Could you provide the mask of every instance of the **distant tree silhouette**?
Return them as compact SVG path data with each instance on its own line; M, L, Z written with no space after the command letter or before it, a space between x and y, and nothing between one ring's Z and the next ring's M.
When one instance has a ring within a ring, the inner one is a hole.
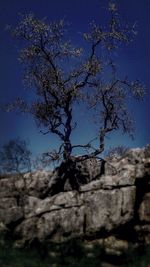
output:
M31 153L29 149L26 141L19 138L18 138L10 140L8 143L7 143L2 146L0 150L0 172L3 174L20 174L31 171Z
M66 175L72 175L72 167L66 167L71 165L73 158L75 148L83 149L82 156L74 158L76 161L99 156L104 151L105 145L105 139L108 134L114 131L119 130L130 135L133 135L133 126L127 106L128 97L132 97L138 100L142 99L144 95L144 87L138 80L134 81L129 81L126 75L123 78L119 76L115 62L115 53L120 45L127 44L132 40L135 33L134 27L124 26L121 19L119 17L116 3L110 2L106 12L109 17L107 25L96 25L93 21L89 33L83 33L83 37L85 42L85 49L77 46L73 46L68 39L64 21L47 23L45 19L41 20L31 14L22 16L16 28L11 29L12 35L22 41L22 45L19 58L24 67L24 80L35 93L35 98L32 103L27 103L22 99L17 99L15 103L8 104L8 111L15 107L22 112L27 112L32 115L43 134L53 134L57 135L61 143L57 150L48 152L43 155L52 160L62 160L66 163L64 170L69 173ZM97 140L98 146L94 147L93 142L95 138L84 144L72 144L72 132L78 125L78 121L74 121L74 116L78 111L78 105L85 107L94 114L98 129Z
M106 151L105 156L106 158L110 158L110 159L114 157L114 156L121 157L125 156L129 150L129 148L125 146L121 145L120 146L112 147L111 147Z

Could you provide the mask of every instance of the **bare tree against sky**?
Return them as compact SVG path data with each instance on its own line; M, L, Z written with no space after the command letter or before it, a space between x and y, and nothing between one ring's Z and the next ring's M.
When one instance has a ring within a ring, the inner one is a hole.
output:
M26 141L19 138L18 138L10 140L8 143L7 143L3 145L0 149L0 172L3 174L13 174L22 175L22 174L27 172L31 172L31 153L28 147L28 145Z
M24 80L35 94L35 98L31 97L30 103L26 103L23 99L17 99L14 105L12 102L8 107L9 110L15 106L22 112L28 112L32 115L43 134L53 134L57 135L61 142L60 146L54 151L45 153L45 156L55 160L63 160L69 163L76 148L83 148L83 154L77 160L82 160L92 157L97 157L104 151L105 145L105 139L108 134L116 130L122 130L122 132L131 135L133 134L133 124L127 106L127 102L130 97L140 100L143 98L145 91L143 86L138 80L134 81L129 81L125 73L123 78L119 77L114 55L119 47L132 41L135 33L135 28L123 24L119 16L116 4L110 1L108 9L109 18L108 24L104 26L96 24L92 21L89 33L83 33L83 38L85 42L85 50L83 47L73 46L68 37L64 20L57 22L47 23L45 19L41 20L31 14L22 16L15 29L11 29L12 35L21 41L21 46L19 58L24 67ZM90 110L91 114L95 114L99 127L97 138L98 142L98 147L93 147L93 142L94 138L86 144L73 144L71 137L73 130L78 126L78 122L74 120L74 115L77 111L78 105L82 105Z

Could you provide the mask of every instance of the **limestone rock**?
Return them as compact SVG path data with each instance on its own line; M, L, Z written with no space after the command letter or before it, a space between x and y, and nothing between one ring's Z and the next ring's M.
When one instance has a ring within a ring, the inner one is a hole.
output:
M17 221L22 218L23 218L23 207L18 207L17 201L16 198L1 198L0 201L0 220L6 225L10 224Z
M133 218L133 211L135 195L135 187L133 186L127 188L108 190L98 189L100 190L92 190L84 193L72 192L59 193L58 195L41 200L32 197L28 198L25 207L25 216L27 219L15 230L22 235L27 234L26 238L29 240L34 236L36 230L36 235L41 241L49 237L56 241L62 240L69 236L71 237L85 235L91 235L103 229L106 231L110 231L120 225L126 223ZM28 231L29 225L33 223L37 225L33 228L31 227L30 232Z
M4 178L0 179L0 198L3 197L9 197L16 196L22 193L27 194L32 196L41 197L47 189L50 178L51 178L52 172L40 171L37 172L32 174L30 173L29 173L22 175L15 175L11 177L7 178Z
M140 221L143 221L147 223L150 223L150 192L145 194L142 202L139 209L139 213Z
M52 175L52 172L40 171L38 171L31 175L32 174L27 174L25 178L26 178L27 182L28 195L29 194L31 196L35 196L40 198L41 197L44 195L45 191L47 191L48 185Z
M103 239L103 235L105 235L105 246L107 242L109 252L113 253L115 247L122 248L127 246L126 242L120 240L118 235L114 242L114 237L113 233L120 235L120 229L127 229L128 224L133 228L129 230L135 232L136 237L139 242L150 243L150 195L149 191L150 183L150 147L139 149L132 149L123 157L112 159L110 163L106 161L102 166L100 161L94 160L83 161L84 163L77 164L77 175L78 181L84 177L85 181L81 181L79 189L67 191L58 190L59 193L52 196L46 194L60 177L58 177L58 168L52 172L39 172L32 174L27 174L19 178L15 176L11 177L4 177L0 179L0 222L5 226L11 229L14 235L18 240L18 246L22 245L27 242L31 243L35 239L42 241L46 239L50 239L54 241L62 241L68 238L77 236L81 237L92 238L97 235Z
M4 178L0 179L0 198L7 197L12 197L18 194L15 186L15 182L16 178L14 177L10 177L8 178Z

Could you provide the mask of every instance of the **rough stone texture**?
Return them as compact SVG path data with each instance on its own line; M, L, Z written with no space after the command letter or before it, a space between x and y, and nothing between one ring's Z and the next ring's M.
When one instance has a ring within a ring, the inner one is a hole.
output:
M91 235L95 233L105 229L105 231L109 231L115 228L120 225L125 223L132 219L133 215L133 210L135 195L135 186L130 186L132 187L127 188L108 190L98 189L100 190L92 190L84 193L72 192L61 193L55 196L41 200L34 197L29 197L25 206L25 220L16 229L17 234L19 234L23 237L26 232L26 237L29 241L35 234L35 229L28 231L28 227L32 220L36 218L36 236L41 240L45 239L46 237L50 237L58 241L62 240L62 239L71 235Z
M88 182L89 182L96 179L100 177L101 169L101 163L95 159L89 159L87 160L82 162L78 162L77 165L78 172L82 174L82 176L86 178Z
M23 192L29 195L39 197L42 195L47 188L49 181L51 178L52 172L39 171L37 172L32 174L18 175L7 178L3 177L4 178L0 178L0 198L5 197L10 197L18 195L22 192Z
M143 221L147 223L150 223L150 192L145 194L142 202L139 209L139 213L140 221Z
M23 218L23 211L22 207L21 207L17 205L17 201L16 198L4 198L0 199L0 221L3 221L4 224L7 225L15 221L17 221L22 218Z
M49 182L52 176L52 172L40 171L37 172L32 175L33 176L29 175L29 179L28 180L28 175L26 175L27 182L28 194L32 196L40 197L44 194L47 189Z
M55 172L51 173L41 172L36 173L31 176L27 175L19 180L15 177L4 178L0 179L0 223L5 226L11 229L20 243L31 242L35 239L42 241L47 238L56 241L62 241L70 237L79 236L89 238L99 236L104 239L107 248L111 255L117 246L122 250L127 246L127 240L120 240L115 238L115 234L121 236L120 229L127 231L127 225L132 225L132 230L136 236L136 240L140 242L150 243L150 209L149 211L150 201L149 185L150 177L150 155L149 148L142 149L132 149L123 157L118 159L114 159L110 162L106 162L104 168L105 172L100 176L100 162L94 161L86 162L79 168L81 173L88 179L89 184L81 185L79 191L73 191L61 192L53 196L48 196L42 199L43 195L47 190L55 179L53 176Z
M76 174L76 179L78 183L80 186L84 184L86 184L92 181L100 178L101 174L101 161L99 161L95 159L88 159L81 162L76 162L76 168L75 166ZM52 176L49 182L48 187L51 188L59 181L60 181L59 170L57 167L54 171ZM72 190L71 186L69 182L69 179L67 179L64 185L64 191L68 191ZM63 181L63 174L61 178ZM75 162L75 159L74 160Z
M15 177L11 177L9 178L4 178L0 179L0 198L11 197L16 196L16 194L18 194L16 189L15 186Z

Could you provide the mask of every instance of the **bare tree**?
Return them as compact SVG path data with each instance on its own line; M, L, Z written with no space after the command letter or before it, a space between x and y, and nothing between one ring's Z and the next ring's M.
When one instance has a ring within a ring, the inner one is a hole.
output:
M123 26L115 4L111 2L108 9L109 17L108 24L104 26L93 23L89 32L83 34L86 46L85 50L79 46L74 47L68 40L64 21L47 23L45 19L41 20L35 17L31 14L22 16L16 28L12 30L13 36L23 41L19 58L24 67L25 72L24 79L35 93L35 100L31 103L26 103L21 99L16 100L15 106L22 112L28 112L32 114L43 134L56 134L61 141L59 148L54 151L45 153L45 157L49 157L53 160L61 160L66 163L65 168L72 162L75 148L83 148L83 154L74 160L82 160L93 157L97 157L104 151L105 145L105 138L111 132L117 130L122 130L122 132L132 135L133 129L132 121L128 112L127 105L128 97L132 96L138 100L142 99L144 95L144 88L138 80L134 81L129 81L126 75L123 78L118 75L114 54L120 45L129 43L133 38L135 32L134 27ZM72 144L72 132L79 125L74 120L74 112L77 112L77 105L79 104L91 110L91 114L96 114L96 118L98 123L98 136L97 134L98 147L94 147L92 140L85 144ZM9 110L15 105L10 104Z
M122 157L126 156L127 152L128 154L129 149L130 148L122 145L114 147L111 147L106 151L105 156L107 159L111 159L115 157Z
M0 171L3 175L6 174L15 174L20 175L26 172L31 172L31 153L27 146L27 142L24 140L17 138L9 141L8 143L4 144L0 150Z

